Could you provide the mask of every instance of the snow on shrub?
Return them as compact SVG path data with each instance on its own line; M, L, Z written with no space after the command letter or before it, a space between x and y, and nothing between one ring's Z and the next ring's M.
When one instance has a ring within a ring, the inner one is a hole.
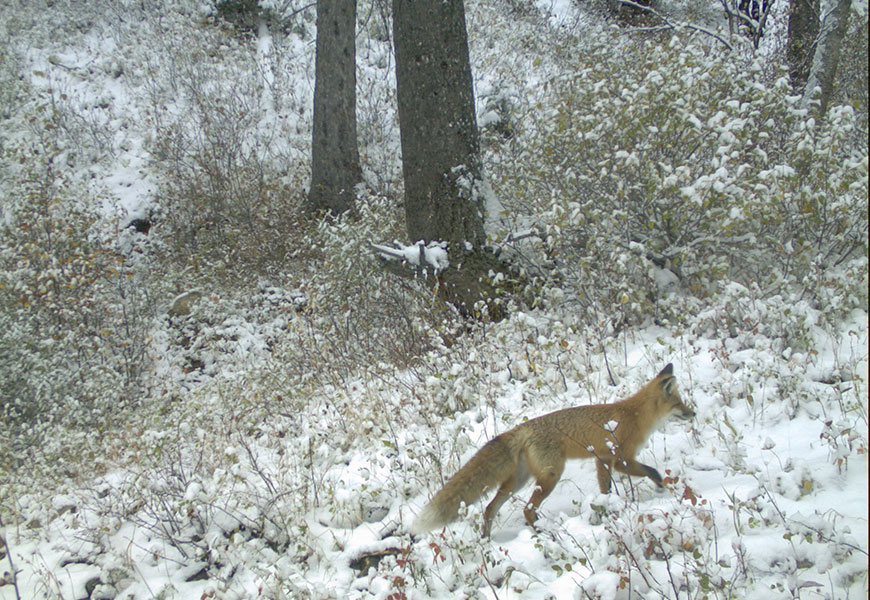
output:
M853 265L867 273L867 150L852 148L855 115L850 107L834 107L821 121L797 108L785 76L771 81L758 67L674 38L667 47L650 42L626 42L631 48L615 54L609 45L589 49L575 72L559 76L552 85L559 99L552 109L529 115L527 148L500 181L518 194L515 203L536 208L548 255L577 290L576 302L588 307L604 301L622 315L649 314L658 296L674 281L698 293L710 291L721 278L759 285L766 294L796 285L817 305L834 290L850 306L866 306L865 277L841 277L842 267Z
M10 148L9 157L21 159L22 169L12 169L4 194L3 221L0 225L0 372L0 410L5 423L0 461L15 470L22 461L35 459L41 468L45 458L77 451L75 439L96 441L121 408L134 405L138 398L141 373L146 367L145 357L149 307L134 271L127 269L112 247L100 241L94 226L98 218L83 200L88 192L54 166L65 154L62 140L35 153ZM28 450L35 440L41 440L42 450L37 458ZM45 121L46 131L54 127Z

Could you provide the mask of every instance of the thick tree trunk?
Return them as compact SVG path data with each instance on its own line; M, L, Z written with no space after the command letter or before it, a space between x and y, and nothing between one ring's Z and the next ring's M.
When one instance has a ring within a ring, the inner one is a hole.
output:
M483 200L479 191L482 179L479 155L478 131L475 116L473 88L462 0L393 0L393 20L399 117L400 121L407 229L411 241L445 241L454 252L469 247L479 248L485 241Z
M499 298L506 285L494 286L487 276L491 272L509 273L509 269L485 245L486 185L482 175L471 72L462 0L393 0L393 19L398 103L401 137L407 229L411 242L447 242L450 265L436 275L438 293L469 316L499 319L505 316L506 308Z
M355 110L356 96L355 49L356 0L318 0L314 106L312 144L312 175L309 193L309 207L314 211L327 211L338 214L353 207L354 187L361 179Z
M819 0L792 0L789 12L786 54L789 68L790 79L794 89L803 90L808 78L811 62L820 25Z
M803 95L802 104L808 105L814 94L817 87L821 88L820 105L820 114L824 115L833 96L835 79L843 40L848 29L848 21L851 8L851 0L834 0L834 5L824 18Z

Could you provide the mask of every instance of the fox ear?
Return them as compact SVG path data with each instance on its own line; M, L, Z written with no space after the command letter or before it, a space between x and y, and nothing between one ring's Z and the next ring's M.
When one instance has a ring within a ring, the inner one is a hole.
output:
M666 395L671 396L675 393L676 389L676 378L672 376L661 381L661 387L663 391Z
M657 376L658 379L658 377L662 377L668 375L673 375L673 363L668 363Z

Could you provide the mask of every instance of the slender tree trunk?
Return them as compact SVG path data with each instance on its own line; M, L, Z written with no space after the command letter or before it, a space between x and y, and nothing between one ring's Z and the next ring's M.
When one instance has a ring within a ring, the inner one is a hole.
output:
M803 105L808 105L814 94L817 87L821 87L820 106L820 114L824 115L833 95L835 79L843 40L848 29L848 21L851 8L851 0L834 0L834 4L830 12L826 14L823 22L805 87L802 100Z
M811 62L820 25L819 0L792 0L789 12L788 25L788 34L786 52L791 83L795 89L803 90L808 78Z
M407 229L411 241L445 241L455 250L468 246L479 247L485 242L483 201L478 192L482 181L471 69L468 54L463 0L393 0L393 18L399 119L400 123Z
M355 48L356 0L317 0L317 28L312 149L312 175L309 193L309 208L315 211L327 211L338 214L351 208L354 200L354 186L361 180L355 111L356 97Z

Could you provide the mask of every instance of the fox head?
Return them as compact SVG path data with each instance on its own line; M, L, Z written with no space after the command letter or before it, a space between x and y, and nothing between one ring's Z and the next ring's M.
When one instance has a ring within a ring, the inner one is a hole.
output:
M673 365L669 362L656 377L660 393L657 398L657 412L662 420L674 416L683 420L691 419L695 416L695 412L683 402L678 391L676 379L673 373Z

